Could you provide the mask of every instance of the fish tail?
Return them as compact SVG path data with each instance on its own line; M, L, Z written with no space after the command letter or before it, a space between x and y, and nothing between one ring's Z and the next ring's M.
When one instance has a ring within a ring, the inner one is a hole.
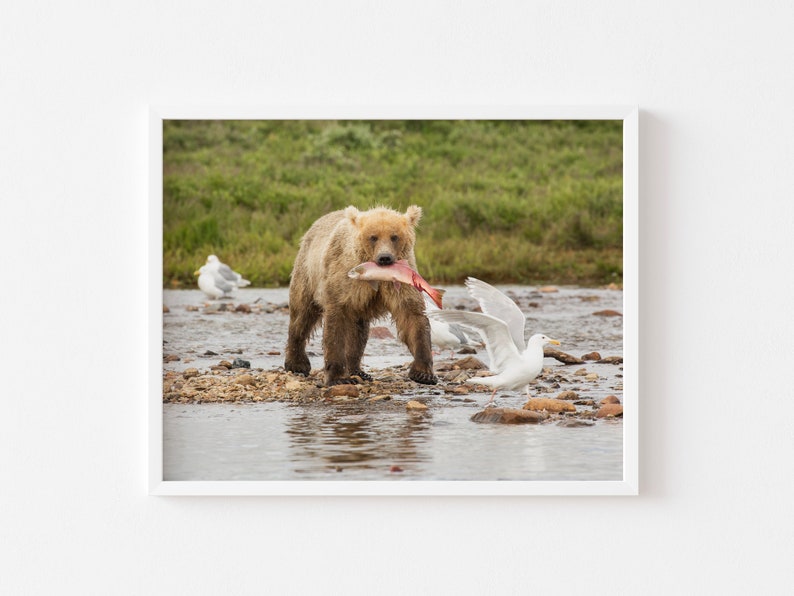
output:
M429 287L425 290L430 297L433 301L439 308L439 309L443 308L442 305L442 300L445 290L433 288L428 286Z

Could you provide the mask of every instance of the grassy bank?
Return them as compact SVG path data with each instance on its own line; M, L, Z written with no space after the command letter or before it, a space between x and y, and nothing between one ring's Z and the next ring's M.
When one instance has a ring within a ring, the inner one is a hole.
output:
M417 256L420 272L434 284L460 282L470 274L492 282L601 284L622 281L622 127L620 122L412 121L167 121L164 127L164 284L168 287L195 287L193 273L213 252L258 286L287 285L300 238L318 216L351 204L363 209L380 204L403 210L410 204L421 205L425 211L418 233Z

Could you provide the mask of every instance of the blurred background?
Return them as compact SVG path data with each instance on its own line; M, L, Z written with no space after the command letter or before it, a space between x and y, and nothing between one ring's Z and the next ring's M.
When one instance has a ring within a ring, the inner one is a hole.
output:
M417 236L416 256L420 273L433 284L462 282L469 274L493 283L602 285L622 283L622 121L403 121L167 120L163 130L163 285L170 288L195 287L194 271L213 253L258 287L286 287L301 237L317 217L352 204L363 210L381 204L402 211L412 203L424 209Z

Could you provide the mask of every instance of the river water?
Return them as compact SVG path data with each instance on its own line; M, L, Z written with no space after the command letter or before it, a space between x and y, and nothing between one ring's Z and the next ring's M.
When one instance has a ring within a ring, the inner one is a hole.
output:
M445 395L441 385L433 387L417 385L410 395L395 395L389 402L299 403L288 402L181 404L163 404L163 466L166 480L622 480L623 426L622 419L600 419L590 426L569 428L553 423L534 425L479 424L469 419L487 403L489 394L476 388L468 395ZM286 289L242 289L230 301L208 302L199 290L164 290L164 352L180 356L180 361L164 363L164 367L173 371L193 367L203 370L223 359L245 358L254 369L275 370L282 366L288 321ZM499 286L517 301L527 316L527 333L541 332L562 342L561 350L578 356L595 350L605 356L622 356L622 317L596 316L592 313L605 310L622 311L622 292L617 290L560 287L558 292L546 293L524 286ZM608 364L564 365L548 357L543 365L570 380L558 389L546 389L548 398L565 389L574 389L583 398L597 400L612 394L622 399L622 366ZM364 357L364 368L378 375L377 370L410 362L410 353L397 339L371 339ZM471 309L475 306L463 287L448 287L444 306ZM520 408L527 399L521 392L497 392L498 406ZM313 368L322 368L321 333L308 344ZM218 304L251 305L273 311L247 314L218 309ZM430 407L422 413L411 413L403 404L418 397ZM572 373L581 367L598 374L598 380L586 381ZM449 361L449 351L436 358L436 364ZM548 384L541 378L535 388L536 395ZM487 353L481 348L476 356L487 363ZM392 328L388 320L377 323Z

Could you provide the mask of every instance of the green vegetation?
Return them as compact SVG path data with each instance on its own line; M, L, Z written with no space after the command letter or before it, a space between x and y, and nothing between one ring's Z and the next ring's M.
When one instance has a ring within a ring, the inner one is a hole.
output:
M164 285L194 287L193 273L213 252L257 286L287 285L301 236L318 216L352 204L362 209L382 204L402 211L412 203L423 207L416 252L420 272L433 284L460 282L469 274L491 282L599 284L622 281L622 123L618 121L166 121L163 133L164 171Z

